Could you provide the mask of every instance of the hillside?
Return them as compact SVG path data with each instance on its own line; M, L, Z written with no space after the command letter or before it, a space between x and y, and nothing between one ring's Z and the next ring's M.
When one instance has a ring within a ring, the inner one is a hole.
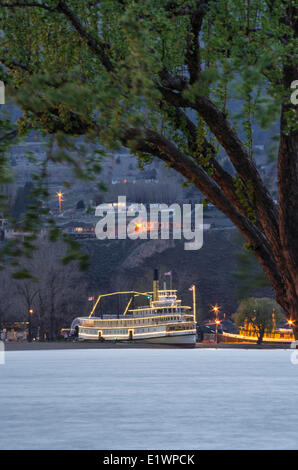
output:
M236 255L241 249L242 244L236 230L232 228L225 229L214 229L204 233L204 245L199 251L184 251L184 240L147 240L143 241L121 240L100 241L96 240L85 240L81 242L83 249L89 253L91 262L90 268L86 274L86 278L90 291L93 295L120 290L151 290L152 272L156 266L160 271L161 286L164 278L163 273L172 270L173 278L173 287L179 289L179 294L187 305L192 303L192 294L188 289L194 282L198 289L198 306L202 317L207 317L210 312L210 305L217 303L222 306L221 312L229 315L236 311L238 293L234 278L232 273L237 269L237 260ZM259 289L254 289L252 293L271 296L272 292L270 287Z

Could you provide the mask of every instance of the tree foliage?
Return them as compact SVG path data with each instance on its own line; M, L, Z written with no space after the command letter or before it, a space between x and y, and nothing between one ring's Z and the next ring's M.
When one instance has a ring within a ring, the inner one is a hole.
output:
M293 0L175 0L117 1L87 2L82 0L1 1L1 62L5 67L2 74L10 92L24 112L18 123L18 133L23 134L34 128L52 136L60 151L50 153L48 158L71 163L80 177L91 178L100 168L98 153L85 158L79 136L101 148L112 150L125 145L142 162L151 161L155 155L180 173L192 183L219 209L230 218L243 235L275 290L277 301L298 320L298 254L295 246L298 238L297 109L290 101L291 83L298 78L297 43L298 19L297 6ZM280 118L280 135L278 156L279 206L275 206L254 162L252 119L267 127ZM231 173L224 169L218 156L221 151L225 153L233 169ZM235 116L231 103L237 100L239 110ZM77 147L76 158L68 151ZM40 191L44 196L47 192L40 182Z
M270 333L278 324L281 318L282 318L280 306L273 299L267 298L254 298L252 297L241 300L237 311L234 315L234 320L237 326L243 326L244 322L246 322L252 326L258 338L258 344L261 344L265 332Z

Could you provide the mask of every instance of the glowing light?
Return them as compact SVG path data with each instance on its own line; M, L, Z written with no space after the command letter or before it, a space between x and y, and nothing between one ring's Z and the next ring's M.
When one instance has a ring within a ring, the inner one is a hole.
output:
M143 293L135 291L124 291L122 292L115 292L107 294L100 294L97 299L89 315L89 319L92 316L99 302L102 297L112 296L115 295L126 294L131 293L129 294L147 295L151 293L152 292L145 292Z
M288 325L293 325L294 323L294 321L290 320L287 321Z
M178 327L183 327L193 325L194 322L187 321L179 323L176 322L178 321L169 321L166 323L150 323L141 325L139 324L133 327L133 328L142 329L156 327L166 327L170 326L175 325ZM106 325L104 326L93 326L79 325L79 327L80 331L86 329L91 329L98 330L100 327L104 333L104 330L113 330L124 329L128 327L131 329L132 325L124 325L119 324L118 326L114 327Z
M161 337L172 336L178 336L182 333L193 334L197 331L194 329L189 329L187 330L177 330L169 332L159 331L155 331L143 333L133 333L133 337L135 338L141 336L145 336L160 335ZM123 334L105 334L103 331L102 336L103 338L108 337L123 337L127 338L129 337L129 333ZM98 335L94 333L88 333L82 332L82 335L85 336L98 337Z
M58 198L59 210L60 213L61 211L62 207L63 195L65 194L60 191L59 190L56 194Z
M191 309L191 307L190 306L174 305L160 306L159 307L158 302L153 302L153 308L161 310L162 309L174 308L177 309ZM152 308L150 307L139 307L141 308L132 309L128 310L131 312L142 311L148 310L152 310ZM155 305L156 304L158 305Z
M33 314L34 312L35 311L31 308L30 310L29 308L29 314Z
M219 312L221 307L216 304L217 305L211 306L211 310L215 312L216 313L218 313Z
M117 322L121 321L128 322L132 322L136 320L158 319L162 319L166 320L174 315L178 317L177 320L181 322L182 314L172 313L167 313L169 314L150 316L135 316L134 318L116 319L110 318L100 319L96 317L92 318L97 322L103 323L104 322ZM183 314L184 317L187 317L192 318L194 314ZM84 319L80 318L78 319L83 322L82 325L84 325ZM133 310L129 310L130 312ZM190 320L185 320L188 321Z

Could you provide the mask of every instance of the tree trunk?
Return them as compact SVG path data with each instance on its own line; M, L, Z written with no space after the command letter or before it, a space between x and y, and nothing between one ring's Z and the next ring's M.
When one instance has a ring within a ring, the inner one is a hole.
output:
M296 322L294 330L295 338L298 341L298 252L297 248L298 244L298 132L297 128L293 123L297 123L298 115L298 107L293 105L288 97L282 106L281 114L280 133L280 141L278 159L278 180L279 202L279 232L282 256L282 262L277 263L285 289L285 300L277 298L278 302L282 305L286 312L289 320ZM298 79L298 66L286 64L283 69L283 83L285 90L290 90L292 81Z
M293 331L295 338L295 340L298 340L298 299L296 298L291 301L289 306L287 310L286 309L287 318L288 320L292 320L294 322L293 325Z
M296 341L298 341L298 325L296 321L296 325L294 322L293 327L293 331L295 338Z
M261 345L263 341L263 338L265 330L264 328L261 328L259 331L257 343L259 345Z
M51 308L50 313L50 341L54 341L54 315L53 308Z
M283 283L285 293L282 297L275 291L277 301L281 306L284 309L287 320L295 321L294 326L297 325L297 331L293 328L295 339L298 340L298 297L295 291L295 287L292 282L287 279L283 277L282 281Z

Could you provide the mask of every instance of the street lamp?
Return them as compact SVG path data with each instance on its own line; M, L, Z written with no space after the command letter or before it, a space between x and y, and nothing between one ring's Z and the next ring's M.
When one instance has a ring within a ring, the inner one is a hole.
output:
M61 213L62 208L62 204L63 198L64 193L63 193L60 191L56 193L58 198L59 209L59 213Z
M289 319L288 321L287 319L287 324L288 324L291 329L292 327L292 334L296 334L294 333L294 329L293 326L294 328L294 324L295 322L293 320Z
M213 306L212 306L211 310L215 313L216 317L215 321L216 327L216 343L218 343L218 325L221 323L219 319L218 318L218 314L220 310L220 308L217 304Z
M212 307L212 312L213 310L216 314L217 315L220 309L220 308L217 304L213 306Z
M29 318L28 336L28 342L31 342L32 338L31 323L31 316L32 316L34 312L33 308L29 308L28 312Z
M219 322L221 321L217 319L215 322L216 324L216 343L220 342L218 340L218 327L221 322Z

